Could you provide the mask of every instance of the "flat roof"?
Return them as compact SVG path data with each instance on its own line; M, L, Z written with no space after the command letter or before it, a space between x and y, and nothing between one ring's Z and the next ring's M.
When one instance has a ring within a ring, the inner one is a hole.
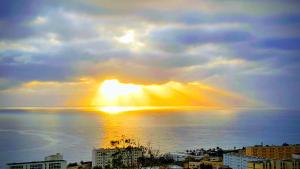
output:
M53 162L66 162L66 160L51 160L47 161L38 161L24 162L12 163L8 163L5 165L13 165L28 164L38 163Z
M225 153L222 155L228 155L238 157L253 158L258 159L267 160L268 158L253 156L248 156L243 154L237 153Z
M247 146L246 148L261 147L296 147L300 146L300 144L290 144L286 145L259 145Z

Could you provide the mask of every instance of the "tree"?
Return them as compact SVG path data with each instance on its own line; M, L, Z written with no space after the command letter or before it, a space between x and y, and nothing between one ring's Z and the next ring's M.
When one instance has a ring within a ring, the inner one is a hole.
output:
M69 163L67 167L72 167L77 166L79 165L75 162L76 163Z
M117 140L112 140L111 142L111 146L115 148L117 151L113 156L112 164L114 168L121 168L125 167L124 163L122 161L125 156L126 166L128 168L133 169L135 166L136 165L133 160L134 156L134 150L138 148L139 148L136 144L135 140L133 139L126 138L123 134L121 137L121 139Z
M112 168L121 169L119 168L124 168L125 167L122 161L122 156L119 154L117 154L116 157L113 158L112 163Z
M284 146L289 146L289 144L285 142L281 145Z
M170 160L160 156L160 152L158 149L154 149L151 144L150 142L145 146L138 143L133 139L126 138L123 134L120 139L110 141L112 147L116 149L117 150L115 154L113 154L112 167L113 168L125 168L132 169L137 168L148 167L153 168L151 167L159 165L163 164L170 163ZM134 158L135 153L137 149L142 152L142 156L137 159L137 164L135 163ZM126 162L125 164L123 163Z
M207 165L203 163L200 164L200 169L213 169L212 165L208 164Z

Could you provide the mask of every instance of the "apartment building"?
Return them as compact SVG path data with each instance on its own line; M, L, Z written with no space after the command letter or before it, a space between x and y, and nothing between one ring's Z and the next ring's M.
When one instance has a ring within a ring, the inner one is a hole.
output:
M247 169L248 167L248 162L253 161L263 161L267 159L263 158L257 157L246 156L242 154L232 153L226 153L228 154L223 154L223 164L230 167L230 168L235 169Z
M66 169L67 165L67 162L64 160L62 155L58 153L59 154L52 155L45 157L44 161L36 161L28 162L12 163L8 163L6 166L7 169Z
M113 166L113 160L116 159L120 159L123 165L126 166L137 166L139 157L142 157L142 149L138 148L129 148L131 149L125 148L101 148L97 149L93 149L92 152L92 167L96 166L100 166L103 168L106 166Z
M248 162L248 169L300 169L300 154L292 154L292 159L285 160L267 159L269 160L259 161L252 161Z
M282 146L256 146L246 147L245 155L248 156L252 156L265 158L282 160L285 159L292 159L292 154L299 153L300 153L300 145L286 145Z

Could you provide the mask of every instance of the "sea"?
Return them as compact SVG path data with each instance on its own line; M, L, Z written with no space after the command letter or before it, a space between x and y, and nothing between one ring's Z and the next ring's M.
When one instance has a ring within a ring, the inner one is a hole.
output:
M57 153L63 153L64 159L70 162L91 161L91 153L93 148L106 147L110 147L110 141L122 138L129 138L135 141L136 145L151 145L152 149L157 149L160 153L175 152L183 152L188 149L209 148L220 147L226 149L240 148L246 146L261 144L267 145L280 145L285 142L291 144L295 144L300 143L300 110L274 109L240 109L224 110L220 109L212 110L150 110L116 113L112 114L94 110L88 110L77 108L48 108L44 109L34 108L24 108L16 109L10 108L0 110L0 168L5 168L5 163L43 160L45 156Z

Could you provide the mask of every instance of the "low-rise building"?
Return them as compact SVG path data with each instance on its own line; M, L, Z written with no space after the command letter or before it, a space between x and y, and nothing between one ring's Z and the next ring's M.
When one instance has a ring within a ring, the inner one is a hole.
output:
M185 168L194 169L199 169L201 165L210 166L214 169L217 169L221 167L222 165L223 167L223 162L221 158L217 157L212 157L208 158L205 158L199 161L190 161L185 164Z
M226 153L228 154L223 154L223 164L228 166L233 169L247 169L248 167L248 162L251 161L262 161L266 160L265 158L261 158L257 157L246 156L242 154L230 153Z
M183 169L183 167L176 165L170 165L166 168L169 169Z
M292 154L292 159L299 160L300 160L300 153L296 153Z
M121 160L121 163L125 166L131 166L136 167L138 164L138 158L141 157L142 157L142 149L138 148L100 148L98 149L93 149L92 152L92 167L97 166L99 166L103 168L106 166L113 166L113 160Z
M45 157L44 161L36 161L28 162L12 163L8 163L7 165L7 169L66 169L67 163L64 159L63 161L63 156L60 154L55 154L57 155L52 155Z
M185 161L188 158L192 158L196 160L200 160L205 156L192 155L182 152L173 152L171 153L165 154L164 156L170 159L174 159L172 160L179 162Z
M203 160L202 159L201 164L208 165L212 166L213 169L217 169L219 167L223 165L223 161L219 160L220 161L214 160Z
M92 162L90 161L85 161L87 162L82 161L78 164L79 163L69 163L67 167L67 169L91 169L92 167Z
M185 168L192 169L199 169L201 162L199 161L191 161L186 164L188 165L185 165Z

